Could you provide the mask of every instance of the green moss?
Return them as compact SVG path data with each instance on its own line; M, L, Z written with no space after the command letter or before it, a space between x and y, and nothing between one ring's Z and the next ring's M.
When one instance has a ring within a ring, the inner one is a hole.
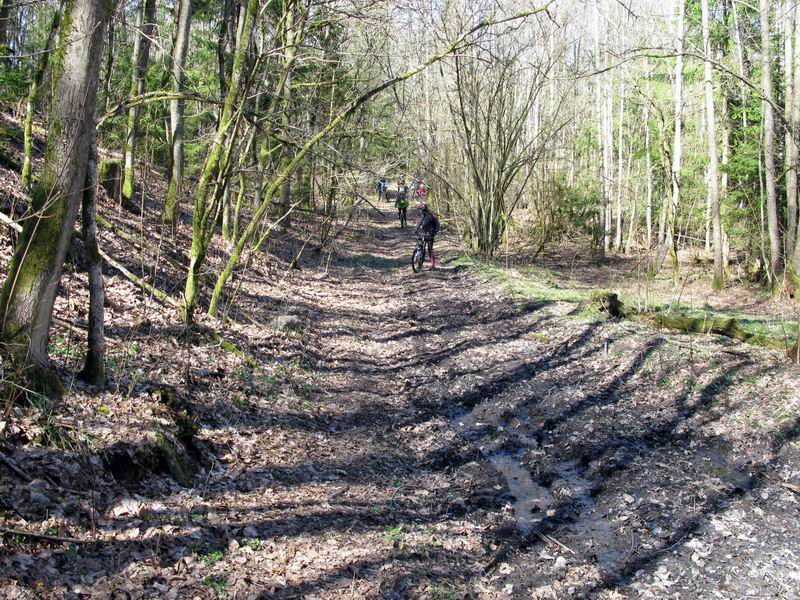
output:
M120 159L108 159L101 160L98 166L98 181L100 185L108 194L113 200L120 200L121 196L122 162ZM106 226L105 223L100 223L100 214L97 217L99 224Z
M174 225L177 221L177 182L171 177L170 177L165 199L165 202L162 216L163 222Z
M36 82L32 84L30 95L27 104L24 126L24 159L20 181L20 186L24 189L30 188L31 180L31 166L33 150L32 132L34 105L33 100L36 93Z
M195 462L190 458L184 446L180 442L172 440L163 430L156 432L156 445L161 453L169 472L178 483L185 487L192 487L197 469Z

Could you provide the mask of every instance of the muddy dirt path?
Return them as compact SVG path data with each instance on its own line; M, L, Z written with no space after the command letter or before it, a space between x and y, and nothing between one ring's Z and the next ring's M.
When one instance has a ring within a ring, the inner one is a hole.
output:
M364 508L344 530L348 548L329 553L320 576L304 578L299 587L275 593L328 597L522 598L541 597L795 597L800 554L797 543L797 420L796 374L764 356L719 339L695 340L586 316L576 304L510 300L454 262L455 253L445 250L438 269L413 276L406 262L414 239L389 220L372 217L355 252L339 261L334 278L304 299L317 307L318 360L326 401L327 440L347 486L335 488L336 503ZM317 478L332 465L310 459Z
M328 271L312 265L261 290L247 288L256 308L268 296L302 320L304 330L281 337L295 357L271 359L271 371L213 371L193 401L208 470L188 489L159 474L126 485L106 479L102 506L62 507L63 517L95 511L83 534L98 541L4 558L5 571L26 585L3 592L10 597L241 598L706 598L795 598L800 587L798 373L779 358L723 338L674 336L634 324L604 321L573 303L503 297L498 289L455 261L457 253L444 245L437 270L412 275L409 263L413 240L410 230L400 231L386 209L353 225ZM250 348L258 356L272 351L272 343Z

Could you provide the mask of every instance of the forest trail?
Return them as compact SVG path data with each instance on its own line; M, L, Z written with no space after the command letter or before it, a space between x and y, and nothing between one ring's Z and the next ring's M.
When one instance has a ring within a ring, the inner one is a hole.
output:
M8 557L4 571L25 584L8 593L10 598L57 597L208 598L413 598L722 597L795 598L800 570L797 424L787 417L797 399L797 373L780 358L724 338L684 336L656 331L634 323L602 320L577 303L511 298L456 259L459 252L440 239L438 268L414 275L409 266L414 227L400 231L388 206L349 226L328 269L311 265L267 291L282 287L282 310L299 315L305 328L286 343L302 343L302 357L277 359L280 377L259 370L228 372L203 368L193 404L201 423L196 442L211 459L193 487L181 488L166 475L154 473L140 481L102 481L96 531L78 517L71 531L86 543ZM66 520L90 510L81 504L60 508ZM250 288L250 307L266 294ZM266 345L250 347L265 362Z
M583 315L581 306L567 303L510 299L455 261L456 252L440 248L440 268L413 275L408 262L413 243L412 229L399 230L389 208L385 217L372 216L325 278L296 289L294 299L309 310L313 368L318 378L302 414L287 415L252 441L266 479L256 483L257 510L249 516L249 536L269 541L268 560L238 582L241 590L271 588L266 597L365 598L697 597L719 592L722 597L793 597L800 558L796 492L780 482L796 480L797 430L784 422L776 435L755 437L735 424L743 412L775 409L790 391L778 384L782 368L723 339L705 338L698 341ZM239 476L238 485L254 483Z

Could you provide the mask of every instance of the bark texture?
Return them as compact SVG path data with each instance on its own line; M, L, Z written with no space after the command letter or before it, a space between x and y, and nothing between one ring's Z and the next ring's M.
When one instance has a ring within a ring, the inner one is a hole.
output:
M171 155L171 168L163 215L164 221L174 226L177 222L177 216L178 200L183 191L185 103L183 99L177 98L170 101ZM172 78L173 90L178 94L183 93L185 86L185 68L189 45L192 8L192 0L181 0L176 19L176 27L177 31L172 56Z
M96 144L93 140L90 150L85 186L82 197L82 229L87 268L90 297L88 315L88 346L84 366L79 375L85 382L95 386L102 386L105 382L104 293L102 270L102 258L100 254L97 239L96 204L96 194L98 174L98 165Z
M18 380L37 392L49 395L62 392L61 383L49 367L47 345L54 301L81 200L90 149L93 142L94 113L101 54L111 10L111 0L73 0L67 4L63 17L58 49L53 57L54 93L48 127L49 134L44 169L32 199L32 216L26 220L9 267L9 272L0 296L0 314L2 318L2 341L4 354L16 368Z

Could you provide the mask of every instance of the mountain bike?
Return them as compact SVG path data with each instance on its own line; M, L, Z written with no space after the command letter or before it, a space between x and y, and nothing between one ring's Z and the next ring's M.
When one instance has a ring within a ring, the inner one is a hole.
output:
M425 246L425 240L424 235L418 235L416 246L412 255L412 259L411 263L413 272L420 272L426 255Z

